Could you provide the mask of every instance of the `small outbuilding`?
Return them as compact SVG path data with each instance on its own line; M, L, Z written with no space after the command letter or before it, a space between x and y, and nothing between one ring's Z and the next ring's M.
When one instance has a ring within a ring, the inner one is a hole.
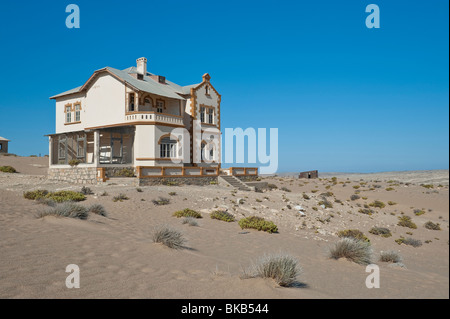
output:
M0 153L8 153L8 144L10 140L4 138L0 136Z
M299 174L299 178L305 178L307 179L318 178L318 170L312 170L314 171L310 171L300 172Z

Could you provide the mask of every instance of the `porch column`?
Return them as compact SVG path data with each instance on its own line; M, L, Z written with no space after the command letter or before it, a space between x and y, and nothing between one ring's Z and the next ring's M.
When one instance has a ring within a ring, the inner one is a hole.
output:
M53 163L52 164L53 156L52 152L53 146L53 140L52 136L49 136L49 165L50 167Z
M99 154L100 148L100 132L99 130L95 130L94 133L94 154L93 158L94 162L94 165L97 166L99 165L99 161L100 153Z

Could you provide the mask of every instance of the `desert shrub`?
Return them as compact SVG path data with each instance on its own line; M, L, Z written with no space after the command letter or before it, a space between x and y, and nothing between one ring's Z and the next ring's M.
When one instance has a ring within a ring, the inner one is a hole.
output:
M170 204L170 200L166 198L160 197L158 197L160 198L156 200L152 200L152 203L155 205L159 206L166 205Z
M166 225L160 225L155 227L153 231L152 238L153 242L162 244L170 248L175 249L180 249L184 248L184 244L186 240L181 232Z
M315 211L318 211L318 208L317 207L313 207L311 208Z
M343 230L338 232L338 237L343 238L354 238L352 239L360 240L366 242L370 242L370 241L364 234L364 233L359 230L355 229L346 229L348 230Z
M68 161L68 163L71 167L78 166L81 162L82 164L82 161L77 159L72 159Z
M316 193L320 190L315 189L310 191L313 193Z
M81 189L80 193L84 195L88 195L93 194L93 192L89 187L83 186Z
M225 211L217 210L210 214L210 216L212 219L216 219L228 222L233 222L235 221L235 217L231 214Z
M138 192L142 192L144 191L140 188L136 188L136 191Z
M118 195L114 196L112 200L115 202L121 201L119 202L121 202L125 200L128 200L129 199L125 194L121 193Z
M201 214L197 212L194 210L187 208L184 209L176 212L172 215L178 218L183 217L189 217L198 218L202 218Z
M390 250L388 251L382 251L380 254L380 258L378 259L382 262L398 263L402 262L402 258L400 254L396 251Z
M302 195L303 199L308 200L311 198L306 194L304 194Z
M37 201L40 205L41 204L53 207L56 206L57 203L52 199L47 198L43 197L36 199L36 203Z
M418 247L422 246L422 242L420 240L414 239L410 237L408 238L404 238L402 237L394 241L400 245L402 244L409 245L414 247Z
M360 196L356 194L353 194L353 196L352 194L350 198L352 201L360 199Z
M124 168L114 174L114 176L119 177L134 177L135 175L134 169L128 168Z
M173 181L166 181L162 184L168 186L179 186L180 184L179 182Z
M358 240L351 238L346 237L341 239L329 248L329 257L334 259L345 258L353 262L366 265L371 263L372 257L372 251L370 243Z
M432 230L441 230L440 225L441 224L437 223L436 224L431 221L429 221L424 224L425 229L426 228Z
M378 227L372 227L369 231L369 233L383 237L387 238L392 236L391 232L388 228Z
M11 166L0 166L0 171L6 173L15 173L17 172L15 168Z
M175 196L178 194L175 192L169 192L168 194L171 196Z
M101 193L100 196L108 196L108 193L105 191Z
M287 192L291 192L291 190L285 187L282 187L281 190Z
M397 225L404 227L410 228L413 229L417 229L417 225L416 224L412 222L411 218L408 216L400 216L402 217L398 217L399 221Z
M273 222L265 220L264 218L255 216L251 216L242 219L238 222L241 229L255 229L259 231L265 231L270 233L274 233L278 232L278 228L277 227Z
M334 193L332 192L323 192L325 193L321 193L320 196L326 197L330 197L334 195Z
M269 190L278 189L278 186L274 184L269 183L267 186L269 189Z
M419 216L425 214L425 211L420 209L416 209L413 211L416 216Z
M35 200L43 198L49 193L47 190L35 190L33 191L28 191L23 193L24 198L32 200Z
M392 206L397 204L397 203L392 201L388 201L388 205Z
M107 217L107 213L104 207L100 204L94 204L89 207L89 212L102 216Z
M361 187L358 185L354 185L353 187L354 189L358 189Z
M389 187L384 190L389 191L391 191L396 190L394 188L390 187Z
M375 212L374 210L367 208L361 208L363 209L359 209L358 212L363 214L370 215L374 214Z
M72 202L65 202L57 204L55 207L50 207L44 210L43 210L38 213L38 218L41 218L47 216L65 217L72 218L82 219L84 220L88 218L89 212L87 208L76 203Z
M279 286L286 287L293 285L295 283L297 276L301 274L302 270L297 259L287 254L280 254L265 255L257 260L252 266L250 270L246 270L243 277L246 278L252 278L256 277L273 279Z
M431 184L421 184L419 185L425 188L430 189L434 188L435 187Z
M371 207L382 208L384 208L386 205L384 203L378 200L376 200L368 205Z
M198 222L197 222L196 218L192 217L184 217L182 220L182 224L188 224L190 226L198 226Z
M53 200L58 203L60 203L68 201L82 201L86 199L85 195L78 192L70 191L58 191L56 192L52 192L48 193L45 197Z
M318 205L322 205L326 208L333 208L333 204L328 200L324 197L318 204Z

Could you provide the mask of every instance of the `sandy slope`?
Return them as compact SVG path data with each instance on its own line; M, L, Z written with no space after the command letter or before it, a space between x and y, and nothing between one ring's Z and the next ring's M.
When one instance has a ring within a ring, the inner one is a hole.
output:
M34 215L45 206L23 198L22 191L39 188L80 190L80 186L50 182L38 175L0 173L0 297L7 298L449 298L449 257L448 234L449 204L447 186L427 189L418 185L389 183L385 181L371 182L359 189L366 200L349 201L359 181L346 182L346 177L338 175L338 183L334 185L328 180L303 181L286 178L269 178L268 181L292 191L273 190L262 193L233 191L229 188L221 186L174 186L142 187L143 192L137 192L135 188L116 185L91 187L96 194L107 192L108 196L89 195L82 205L100 203L107 209L108 218L92 215L87 221L49 217L38 219ZM365 267L345 260L330 260L327 255L327 248L337 240L336 231L349 228L358 228L369 237L376 256L381 250L394 249L401 252L407 269L391 268L388 264L377 262L381 270L381 289L367 289ZM263 254L280 251L287 252L298 259L303 269L296 286L289 288L277 287L271 280L257 279L240 279L241 270ZM253 215L263 216L279 225L279 233L271 234L249 230L241 230L237 223L227 223L210 219L208 214L215 206L226 208L238 218ZM162 223L170 225L182 231L187 239L187 249L175 251L151 242L152 227ZM204 218L198 220L199 227L182 225L180 219L171 216L173 212L188 207L201 211ZM67 289L65 285L67 264L78 264L81 272L81 289ZM376 199L385 202L391 200L398 204L380 209L372 216L358 213L359 206ZM316 204L325 190L335 193L330 199L340 199L344 204L333 203L333 208L324 209ZM432 241L417 248L397 244L393 241L401 236ZM412 217L419 229L413 230L395 225L401 212ZM367 233L373 225L388 227L393 233L393 237L383 238ZM156 206L150 202L160 196L171 198L171 204L164 206ZM440 223L442 231L427 230L422 225L429 220ZM121 202L113 202L111 197L123 192L131 199ZM297 211L287 208L298 204L305 208L306 217L300 217ZM426 214L419 216L413 215L413 208L425 208ZM232 204L240 197L246 202L240 205ZM303 191L310 196L309 201L302 198ZM383 187L369 190L374 183ZM385 191L389 184L396 190ZM173 191L177 192L174 197L167 194ZM5 165L1 157L0 165Z

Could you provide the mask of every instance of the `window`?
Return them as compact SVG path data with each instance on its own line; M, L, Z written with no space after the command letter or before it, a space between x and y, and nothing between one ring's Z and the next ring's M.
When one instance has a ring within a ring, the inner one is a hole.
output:
M80 122L80 118L81 104L76 104L75 107L75 122Z
M209 91L210 93L210 89L208 85L206 85L205 88L205 94L208 95L210 94Z
M128 111L131 112L133 112L135 109L135 94L131 93L129 95L129 107Z
M153 106L152 101L150 98L145 98L144 101L145 106L153 107L151 106Z
M208 122L209 124L213 124L214 118L214 110L213 108L209 108L208 111Z
M160 148L160 158L175 158L176 156L176 143L178 143L174 140L172 140L168 137L164 137L161 141Z
M164 101L162 100L157 100L156 105L157 103L157 112L159 113L163 113L164 103Z
M58 139L58 159L65 159L66 157L66 141L67 141L65 136L60 136Z
M85 157L86 149L86 136L84 135L78 135L77 138L77 158L83 158Z
M72 116L71 109L71 105L66 105L65 107L66 119L66 123L71 123L71 114Z
M201 123L205 123L205 112L206 108L205 107L201 107L200 110L200 117Z

